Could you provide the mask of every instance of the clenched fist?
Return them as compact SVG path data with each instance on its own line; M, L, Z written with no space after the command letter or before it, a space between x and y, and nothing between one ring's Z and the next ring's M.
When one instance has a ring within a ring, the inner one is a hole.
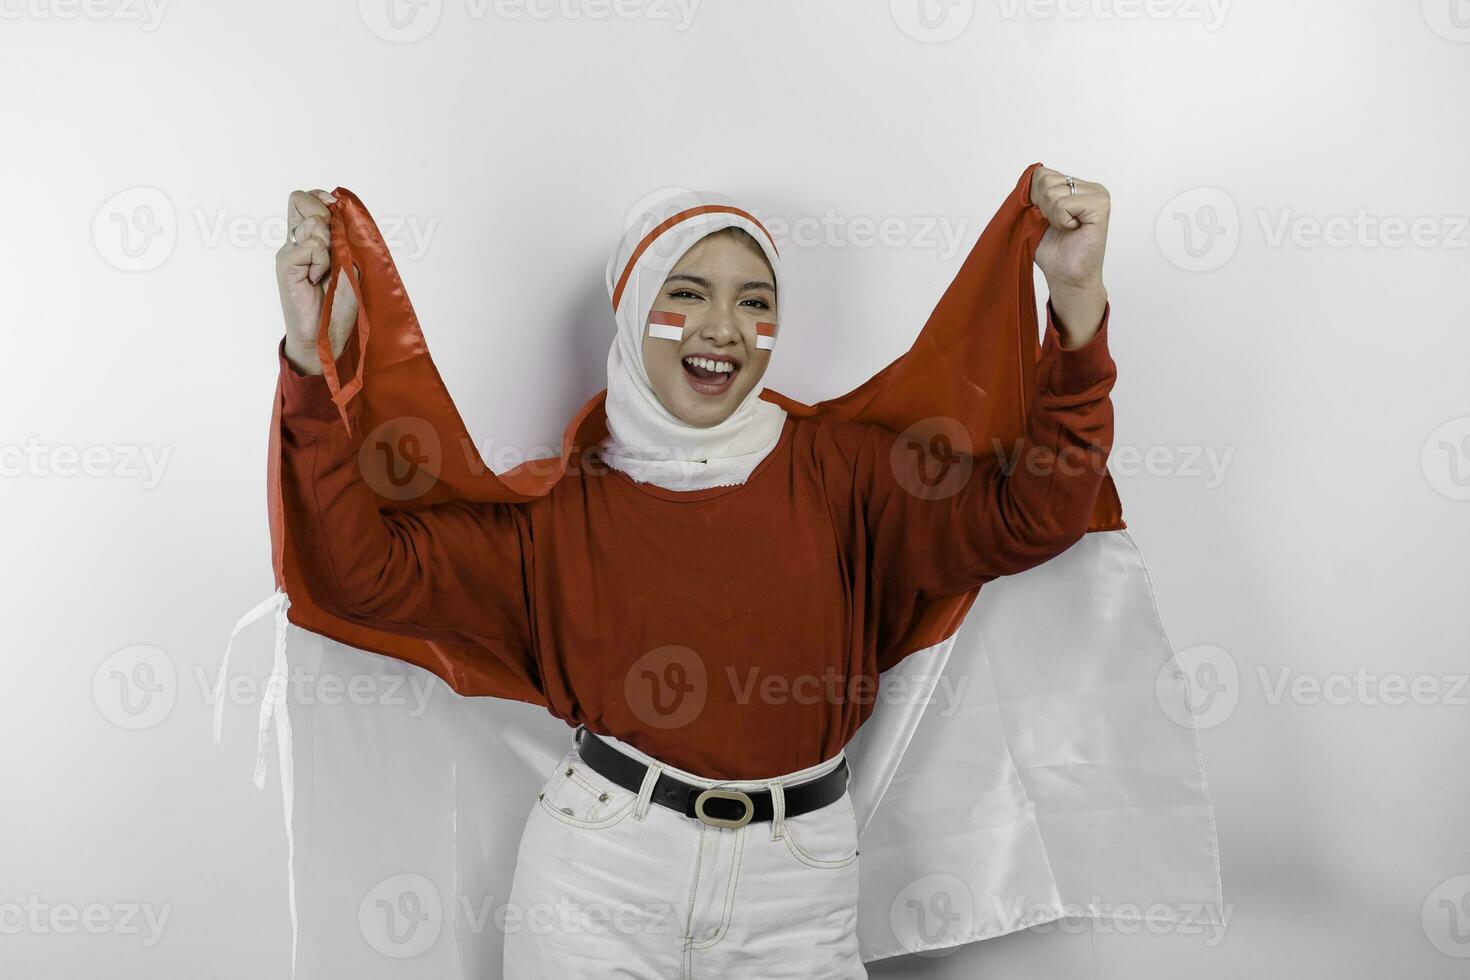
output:
M331 237L328 205L336 201L326 190L293 191L288 199L287 218L288 237L276 254L276 269L286 331L285 352L288 361L302 374L321 374L321 368L316 348L318 329L329 274ZM333 358L339 357L349 338L357 316L358 299L346 279L346 270L336 270L339 277L329 327L329 334Z
M1031 199L1050 223L1036 251L1035 262L1046 278L1053 310L1065 339L1063 346L1071 348L1083 345L1097 332L1107 300L1102 274L1110 210L1110 194L1101 184L1075 178L1075 194L1070 189L1065 174L1041 165L1032 174Z

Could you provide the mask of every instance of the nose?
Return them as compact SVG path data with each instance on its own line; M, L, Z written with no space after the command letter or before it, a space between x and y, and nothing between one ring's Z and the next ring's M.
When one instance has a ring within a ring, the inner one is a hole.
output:
M722 346L737 342L739 338L739 328L736 312L723 304L714 305L704 320L701 330L701 336L712 343Z

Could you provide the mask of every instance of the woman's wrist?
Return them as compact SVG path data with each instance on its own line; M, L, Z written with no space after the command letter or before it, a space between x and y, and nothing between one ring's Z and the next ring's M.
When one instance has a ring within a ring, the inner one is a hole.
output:
M301 375L319 375L323 373L319 362L317 351L314 347L308 350L296 348L288 339L283 346L283 352L287 362Z
M1101 325L1102 319L1108 300L1107 290L1101 281L1094 283L1053 282L1048 279L1048 291L1056 325L1061 336L1063 348L1070 349L1083 346L1095 336Z

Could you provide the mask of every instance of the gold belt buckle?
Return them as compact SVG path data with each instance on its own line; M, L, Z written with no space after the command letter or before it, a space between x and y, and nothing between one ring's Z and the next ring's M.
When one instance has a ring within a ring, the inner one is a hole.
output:
M738 828L750 822L754 813L753 800L744 792L737 790L726 790L710 788L703 791L695 798L695 812L698 819L707 824L723 827ZM704 810L705 801L711 797L743 801L745 805L745 811L741 818L734 819L718 817L706 814Z

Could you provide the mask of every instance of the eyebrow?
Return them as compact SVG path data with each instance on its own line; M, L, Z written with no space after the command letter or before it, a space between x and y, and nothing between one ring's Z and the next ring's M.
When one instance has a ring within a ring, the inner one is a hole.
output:
M688 274L672 274L666 278L666 283L676 280L687 280L709 290L713 289L712 283L704 277ZM775 288L771 283L761 280L752 280L745 283L740 287L740 291L755 289L765 289L774 292Z

